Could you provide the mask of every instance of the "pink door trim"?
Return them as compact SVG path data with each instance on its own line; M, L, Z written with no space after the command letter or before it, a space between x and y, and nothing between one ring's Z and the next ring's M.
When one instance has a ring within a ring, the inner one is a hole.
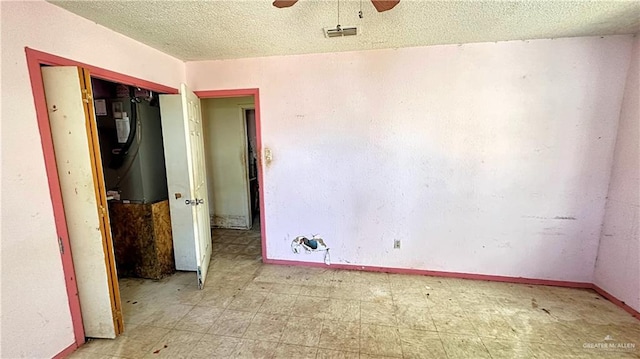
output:
M85 339L77 287L68 232L57 170L54 150L45 97L43 82L40 67L44 65L65 66L76 66L88 69L93 77L144 88L157 92L174 94L179 93L177 89L83 63L25 47L28 69L41 141L47 176L58 240L62 243L64 250L61 257L74 332L75 342L62 353L68 353L84 343Z

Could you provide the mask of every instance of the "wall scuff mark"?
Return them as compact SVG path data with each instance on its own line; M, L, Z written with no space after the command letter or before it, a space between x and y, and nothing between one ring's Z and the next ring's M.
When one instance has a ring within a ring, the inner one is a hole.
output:
M330 265L330 258L329 249L322 238L318 235L313 235L310 239L304 236L299 236L294 239L291 243L291 249L295 254L299 254L303 250L308 254L314 252L319 252L324 251L324 262L326 265Z

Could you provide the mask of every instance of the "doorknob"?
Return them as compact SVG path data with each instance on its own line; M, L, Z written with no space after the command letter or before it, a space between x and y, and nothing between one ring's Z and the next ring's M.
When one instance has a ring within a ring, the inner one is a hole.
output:
M185 204L188 205L196 206L204 203L204 199L187 199L186 201L185 199Z

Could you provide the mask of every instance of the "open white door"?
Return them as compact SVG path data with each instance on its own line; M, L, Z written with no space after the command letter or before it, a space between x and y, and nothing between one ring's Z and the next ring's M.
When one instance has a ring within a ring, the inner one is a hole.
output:
M204 286L212 251L206 176L202 122L201 106L199 98L183 84L180 95L160 95L160 102L164 145L169 193L176 268L180 270L193 270L197 272L198 285L201 290Z
M92 97L90 79L88 71L77 67L42 67L42 74L49 119L55 153L57 169L71 248L59 248L62 250L72 250L85 336L95 338L114 338L124 330L120 304L120 298L111 237L102 169Z
M187 161L191 196L188 203L192 208L194 223L195 244L197 271L199 288L203 288L211 256L211 231L209 218L208 195L205 164L201 106L200 99L182 83L181 88L181 95L186 134L187 154Z

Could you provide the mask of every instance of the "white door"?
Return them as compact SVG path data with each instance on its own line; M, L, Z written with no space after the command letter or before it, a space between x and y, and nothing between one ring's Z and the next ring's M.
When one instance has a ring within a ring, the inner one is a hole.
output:
M183 84L179 95L160 95L160 102L164 145L169 192L172 228L174 243L174 250L176 261L176 268L180 270L196 270L199 288L203 288L211 256L211 235L204 154L201 106L199 98Z
M189 205L192 207L197 270L199 288L203 288L211 256L212 247L211 242L211 231L209 218L208 195L204 154L204 147L202 117L200 99L182 83L181 88L181 95L186 136L187 152L187 162L191 196Z
M61 248L61 250L71 250L76 278L85 336L95 338L113 338L123 331L123 326L118 285L106 202L106 198L89 75L88 71L75 67L42 67L42 76L61 192L71 248Z

